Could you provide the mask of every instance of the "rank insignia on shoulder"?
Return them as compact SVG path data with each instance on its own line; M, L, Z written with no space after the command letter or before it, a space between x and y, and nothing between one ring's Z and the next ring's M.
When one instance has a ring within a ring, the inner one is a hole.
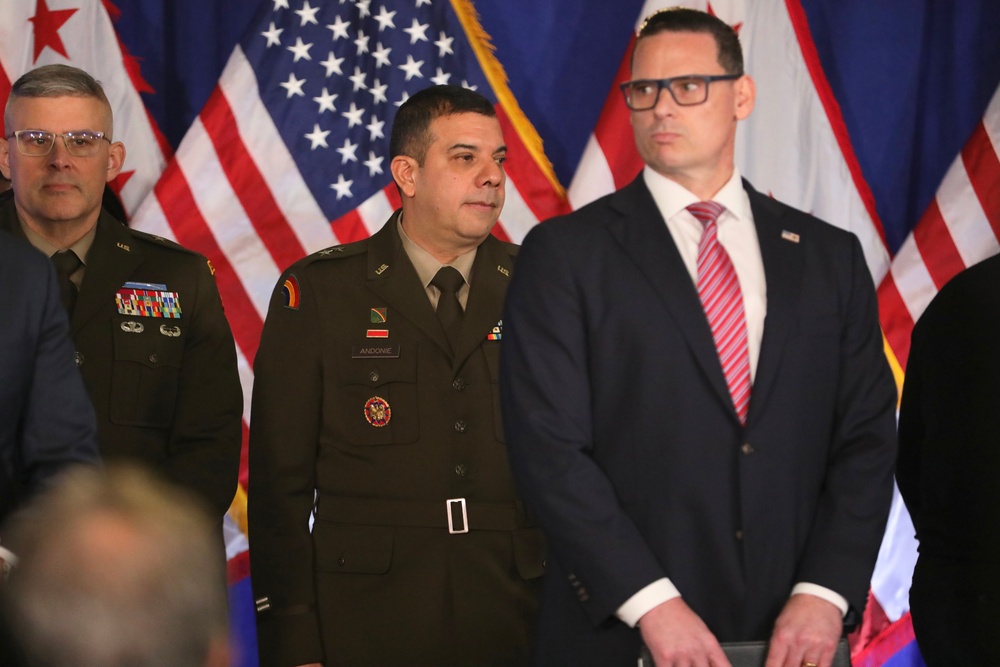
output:
M386 400L378 396L374 396L367 400L364 407L364 414L367 421L374 427L383 427L387 425L391 418L391 410L390 406Z
M490 333L487 334L487 340L492 341L500 341L502 338L502 330L503 324L501 319L492 329Z
M294 274L289 274L284 281L282 285L281 290L284 301L284 306L289 309L298 310L301 296L299 285Z
M127 283L117 291L115 299L118 313L123 315L174 319L179 319L182 313L178 293L166 291L165 285L138 283Z
M387 308L383 307L382 308L378 308L372 307L371 312L370 319L371 323L376 324L387 323Z

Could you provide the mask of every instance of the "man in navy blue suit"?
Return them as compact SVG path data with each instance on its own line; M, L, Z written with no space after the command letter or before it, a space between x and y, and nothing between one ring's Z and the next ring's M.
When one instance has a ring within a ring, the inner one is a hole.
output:
M23 242L6 233L0 234L0 407L0 520L66 465L73 463L94 463L98 461L93 410L74 360L74 350L70 340L67 316L61 304L54 272L45 257Z
M828 667L845 626L861 617L890 503L895 446L895 388L883 351L873 284L856 237L756 192L734 167L736 125L753 111L755 87L745 71L735 31L706 13L677 8L652 15L639 32L632 58L631 81L623 85L637 147L647 167L629 186L565 217L540 224L526 237L508 293L501 375L503 411L515 477L550 538L551 557L543 595L535 661L540 665L633 665L644 640L658 665L729 666L719 643L751 640L770 641L767 667Z

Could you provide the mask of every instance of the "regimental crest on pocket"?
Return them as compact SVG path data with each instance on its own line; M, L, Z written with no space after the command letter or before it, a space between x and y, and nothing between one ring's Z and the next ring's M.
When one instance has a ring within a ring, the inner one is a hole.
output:
M367 421L374 427L383 427L387 425L391 418L391 407L385 399L375 396L367 400L364 407L364 414Z

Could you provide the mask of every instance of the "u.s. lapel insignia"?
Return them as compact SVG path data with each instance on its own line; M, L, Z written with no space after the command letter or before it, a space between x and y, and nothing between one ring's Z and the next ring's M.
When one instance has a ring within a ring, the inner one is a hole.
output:
M377 275L381 276L389 267L388 265L383 263L383 264L378 267L375 271L376 275Z
M284 307L294 310L298 310L301 296L299 285L294 274L289 274L285 279L281 287L281 291L284 302Z
M121 242L116 242L116 246L120 249L121 249L127 252L130 252L130 246Z
M371 311L370 320L372 324L382 324L387 322L387 308L385 307L377 308L372 306Z
M781 235L781 239L789 241L793 243L800 243L800 238L799 234L785 230L783 230Z
M502 333L503 323L501 318L497 323L492 329L490 333L488 333L487 338L488 341L500 341L502 338Z
M387 425L391 418L391 407L385 399L375 396L367 400L364 407L364 415L369 424L375 427L383 427Z
M500 265L496 267L498 272L499 272L506 277L510 276L509 270L504 267Z
M206 259L206 263L211 275L214 276L216 271L215 270L214 266L211 262L210 260Z

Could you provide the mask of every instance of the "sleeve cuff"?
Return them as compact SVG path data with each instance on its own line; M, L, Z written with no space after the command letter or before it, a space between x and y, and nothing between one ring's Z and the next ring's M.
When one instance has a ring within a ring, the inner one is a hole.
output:
M841 611L842 617L846 615L849 609L849 603L844 597L832 590L816 584L808 583L798 583L792 588L791 595L802 594L809 594L827 601L836 606Z
M617 609L616 616L630 627L635 627L638 623L642 616L657 606L674 598L680 597L680 593L668 578L662 578L651 583L638 591Z

